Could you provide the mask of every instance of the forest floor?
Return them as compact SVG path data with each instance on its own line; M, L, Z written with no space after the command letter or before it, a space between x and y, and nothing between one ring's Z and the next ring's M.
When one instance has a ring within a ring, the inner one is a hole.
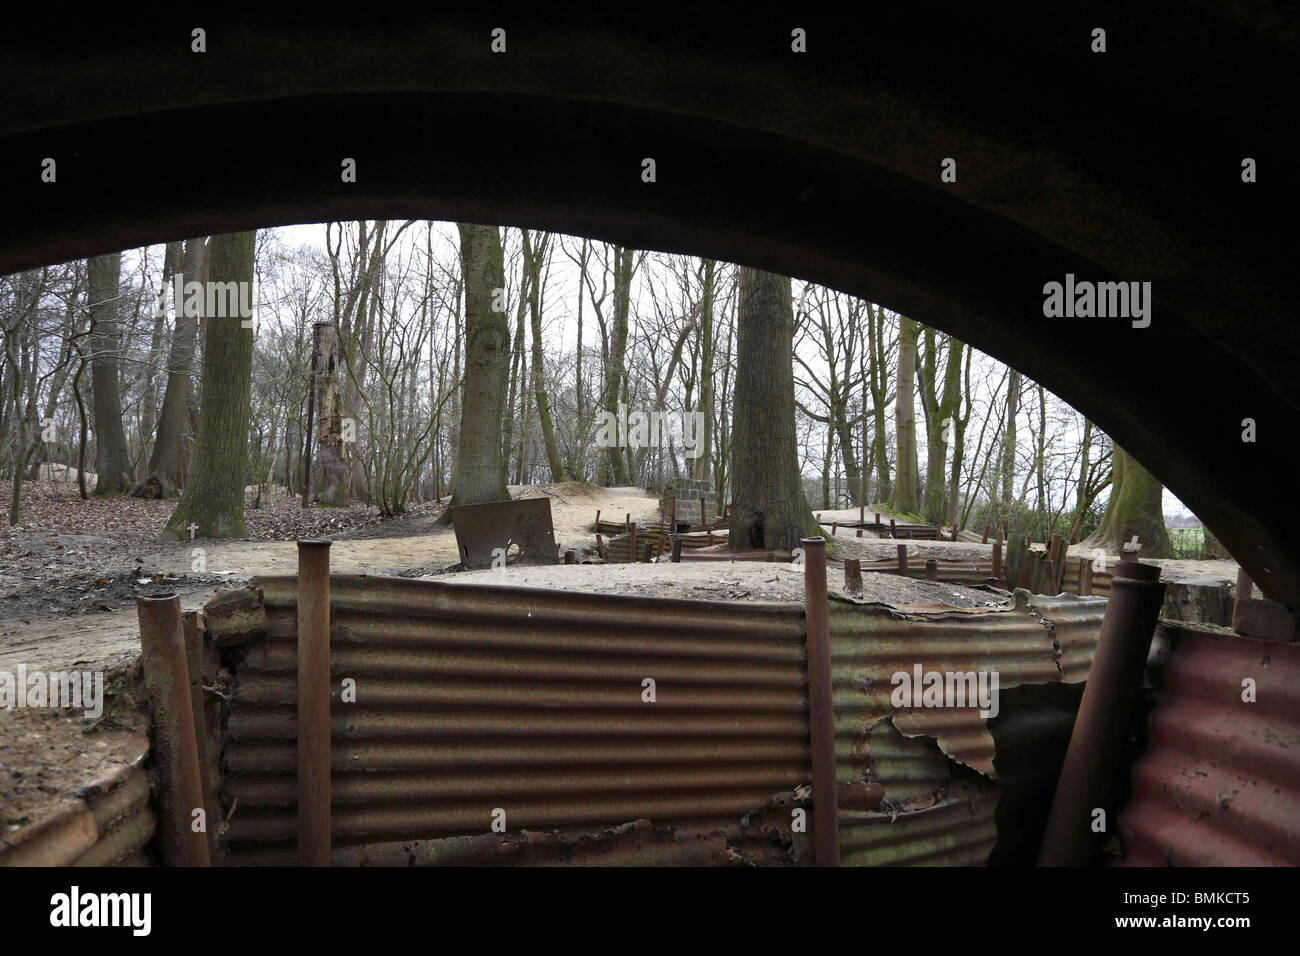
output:
M30 482L24 484L22 521L0 528L0 671L12 671L19 662L34 666L111 666L132 660L139 646L134 597L144 594L178 593L185 611L199 607L217 589L242 586L251 576L295 573L297 538L330 538L332 571L429 577L457 569L458 555L453 528L438 524L444 505L434 502L412 505L404 515L388 518L361 503L345 509L301 508L299 499L274 491L264 494L258 508L251 488L245 505L249 539L189 542L157 541L176 503L123 497L80 500L75 483ZM581 566L568 571L512 567L505 572L513 583L622 592L752 600L786 600L795 582L767 588L744 571L745 586L715 585L704 571ZM594 554L596 511L617 521L627 515L641 523L658 520L658 500L635 487L604 488L567 482L557 486L510 486L513 498L549 497L556 542L562 550L575 549L584 558ZM856 537L854 530L841 528L832 539L832 555L876 560L896 557L897 541ZM1161 561L1165 580L1235 580L1236 564L1230 561ZM941 542L907 541L912 559L989 556L990 546L974 541ZM856 509L821 512L829 537L831 519L856 519ZM680 587L672 582L685 574L693 583ZM0 494L7 500L11 486L0 482ZM1092 556L1074 548L1070 556ZM736 575L724 575L716 580L730 582Z
M359 504L347 509L301 509L300 501L281 492L264 495L258 508L251 492L246 503L247 540L158 542L175 502L120 498L80 500L75 483L25 483L21 523L0 529L0 672L17 673L19 669L104 671L110 705L102 719L91 721L78 712L36 708L0 710L0 836L47 815L81 785L116 768L146 721L139 681L139 639L134 597L144 594L178 593L185 611L198 608L218 589L242 586L251 576L295 573L297 538L330 538L333 571L441 578L459 567L453 528L437 523L444 505L434 502L413 505L403 516L382 518L376 509ZM514 566L500 571L458 572L456 581L738 602L802 603L803 569L785 562L678 564ZM614 520L658 521L658 501L639 488L604 488L568 483L556 486L510 486L513 498L549 497L556 543L585 557L594 555L596 511ZM901 607L949 607L991 610L1007 605L1005 593L870 573L857 600ZM839 528L831 543L834 557L896 558L898 541L856 537L854 529ZM1164 580L1235 581L1235 562L1162 561ZM965 534L960 542L908 541L909 557L987 558L992 548ZM856 520L856 509L820 512L829 538L831 520ZM842 570L828 568L828 589L840 590ZM201 548L206 567L196 572L194 548ZM11 486L0 482L0 492L7 500ZM1092 557L1086 550L1073 549L1071 555Z

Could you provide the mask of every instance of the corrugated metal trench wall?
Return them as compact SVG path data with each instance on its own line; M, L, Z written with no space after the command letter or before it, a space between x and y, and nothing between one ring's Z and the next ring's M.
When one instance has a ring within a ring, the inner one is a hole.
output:
M745 605L333 574L331 578L333 834L337 863L639 862L800 863L810 859L808 836L791 832L792 810L806 802L810 780L804 616L799 605ZM997 837L994 741L977 709L899 713L890 703L890 675L899 670L998 670L1002 690L1023 683L1079 682L1086 677L1106 601L1065 596L1011 611L908 614L832 600L831 623L839 780L880 783L885 793L865 802L841 791L843 861L850 864L985 863ZM230 817L222 846L231 865L283 864L295 861L296 577L255 578L267 611L267 632L223 653L228 701L221 719L220 815ZM355 703L339 698L346 679L355 681Z
M1118 819L1125 852L1122 866L1300 866L1300 644L1259 640L1206 628L1168 623L1160 625L1148 670L1157 695L1147 723L1146 748L1132 770L1132 797Z

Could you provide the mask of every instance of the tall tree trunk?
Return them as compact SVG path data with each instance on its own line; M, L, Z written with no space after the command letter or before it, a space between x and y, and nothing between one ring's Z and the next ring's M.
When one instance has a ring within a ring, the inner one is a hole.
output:
M187 316L183 301L175 303L175 325L168 363L167 379L148 476L133 492L142 497L172 498L177 495L184 466L183 449L191 390L191 378L196 348L199 316ZM185 241L182 274L187 280L202 281L206 275L205 238L196 238Z
M926 521L941 525L948 517L947 461L948 439L955 434L957 406L960 400L961 365L962 343L951 336L948 341L948 355L941 396L935 394L937 372L933 333L927 329L925 385L924 389L925 399L932 409L927 425L927 471L922 514Z
M166 311L165 306L168 286L173 275L182 269L183 258L181 241L166 243L160 288L155 307L155 322L150 347L149 359L144 371L144 387L140 431L141 453L136 479L143 480L148 476L149 447L157 420L157 391L154 385L156 370L160 362L166 322Z
M899 352L896 399L896 477L888 504L889 510L899 514L913 514L917 510L918 474L916 456L916 430L914 392L919 324L910 319L900 316Z
M802 537L821 534L807 503L800 472L794 414L793 343L794 324L790 278L741 266L732 447L732 508L729 529L732 549L759 548L794 550Z
M613 327L609 352L605 365L605 379L602 401L603 410L619 419L619 400L625 370L624 365L630 309L630 287L633 270L634 250L621 247L614 247L615 270ZM613 484L619 486L630 485L631 481L623 449L616 445L606 449Z
M205 324L200 401L200 415L192 474L163 534L167 538L187 540L193 524L196 537L213 538L248 537L244 516L244 490L248 475L248 438L250 415L253 330L244 328L238 315L231 317L209 317ZM211 238L209 276L212 282L252 284L255 231L218 235Z
M714 357L713 334L716 265L713 259L704 260L701 312L701 361L699 409L701 430L694 434L699 444L696 450L698 454L693 463L692 476L697 480L708 482L712 480L712 459L714 400Z
M463 403L451 506L509 500L503 472L502 425L509 361L510 329L504 313L493 311L493 289L504 288L503 252L497 227L458 223L465 291L465 357ZM451 522L450 507L441 520Z
M322 507L348 507L351 502L351 473L342 434L345 386L341 379L340 345L336 328L331 323L317 323L319 350L314 399L316 403L313 424L319 482L313 481L313 496Z
M953 435L954 441L953 454L948 487L948 519L950 524L961 525L961 479L965 450L965 436L971 413L971 358L973 349L967 348L965 352L964 397L964 411L959 416L954 409L954 424Z
M1162 506L1163 486L1130 455L1115 444L1114 448L1113 485L1105 513L1096 531L1081 544L1087 547L1101 548L1115 554L1136 535L1140 547L1140 556L1146 558L1175 557L1164 523Z
M1010 373L1003 440L1003 449L1001 469L1002 490L1001 501L1004 510L1009 509L1013 501L1013 484L1017 435L1017 417L1020 405L1021 377L1020 373L1012 369Z
M885 363L884 344L885 320L881 308L868 306L868 343L869 363L867 380L872 398L874 427L872 446L877 469L877 498L886 503L891 499L893 486L888 464L885 403L888 391L888 370Z
M530 276L529 308L532 339L532 382L539 421L552 482L560 482L569 477L562 462L555 437L549 401L545 388L544 360L542 339L541 308L542 267L550 237L548 233L538 233L534 240L525 230L523 239L525 267Z
M117 316L121 252L92 257L88 262L89 307L91 326L90 342L93 354L92 365L92 398L95 436L97 481L94 495L116 495L126 491L129 474L129 467L120 400L118 351L120 346Z
M1094 427L1092 422L1085 417L1084 422L1084 430L1080 452L1080 466L1078 484L1076 491L1076 505L1069 535L1069 540L1072 544L1077 541L1086 517L1087 509L1091 502L1089 495L1088 480L1091 468L1091 441Z

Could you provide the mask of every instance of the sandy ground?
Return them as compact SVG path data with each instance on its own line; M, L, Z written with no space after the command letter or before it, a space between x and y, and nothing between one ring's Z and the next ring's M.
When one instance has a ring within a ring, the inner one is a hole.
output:
M153 541L138 549L138 566L149 568L157 584L141 586L131 574L125 591L104 602L89 595L90 613L70 614L57 607L32 607L41 587L15 579L13 584L28 600L0 607L0 670L14 671L19 662L32 667L112 667L128 662L138 651L138 627L131 590L155 593L162 589L180 592L183 610L197 609L217 588L242 586L251 575L294 574L297 561L294 541L236 541L160 544ZM504 572L511 583L716 600L759 601L802 601L802 572L779 564L707 564L670 566L571 566L512 568ZM331 565L334 572L431 576L457 563L454 529L436 523L436 514L427 513L342 532L331 547ZM595 551L594 524L598 508L609 519L658 520L658 501L637 487L602 489L569 484L555 487L510 486L513 498L550 498L556 540L561 550L573 549L587 557ZM911 595L888 589L867 598L908 605L947 604L976 607L989 598L985 591L964 595L952 586L917 582L922 589ZM1164 581L1235 582L1237 567L1233 561L1161 561ZM841 529L830 544L836 558L857 557L867 561L896 558L898 542L871 537L857 538L852 529ZM973 542L907 541L911 559L991 557L992 546ZM194 546L202 547L208 568L201 578L192 574ZM819 512L823 518L856 518L857 509ZM458 580L492 580L493 571L456 574ZM842 584L842 572L833 569L827 574L832 589ZM1093 557L1089 550L1074 548L1070 557Z
M295 573L297 544L291 540L158 543L149 531L132 535L113 530L111 502L97 503L107 522L92 535L32 527L8 539L9 564L0 561L0 671L16 673L21 663L30 669L106 671L126 705L99 722L56 710L0 710L0 835L49 812L77 786L110 770L121 757L127 736L143 728L137 680L139 643L134 597L139 593L179 592L184 611L199 608L217 588L241 586L251 576ZM447 573L459 560L452 527L437 524L438 507L428 506L399 518L382 520L342 514L331 550L332 570L343 573L396 574L465 583L490 582L525 586L728 602L803 604L804 567L787 562L690 562L679 564L517 566L501 570ZM513 498L549 498L557 546L589 558L595 552L595 514L620 523L627 515L641 523L658 520L658 500L636 487L601 489L568 484L554 487L511 486ZM1004 593L868 572L855 600L898 607L994 609L1009 606ZM857 538L852 529L843 529L830 540L833 557L875 560L896 558L898 542L873 537ZM1161 561L1165 580L1234 582L1237 568L1234 562ZM909 558L989 558L993 547L976 541L907 541ZM856 520L857 509L821 512L829 536L831 520ZM833 565L827 571L828 591L842 594L843 571ZM195 573L193 548L202 547L207 569ZM52 521L69 520L73 512L52 510ZM1093 557L1088 549L1074 548L1070 557Z
M670 563L536 566L466 572L454 576L454 582L505 584L553 589L719 601L804 604L805 568L786 562L686 562L674 565ZM902 578L892 574L863 574L863 590L850 595L857 600L884 603L901 608L982 608L1007 604L1006 598L993 593L958 585ZM828 590L834 594L843 592L844 572L840 567L827 567Z

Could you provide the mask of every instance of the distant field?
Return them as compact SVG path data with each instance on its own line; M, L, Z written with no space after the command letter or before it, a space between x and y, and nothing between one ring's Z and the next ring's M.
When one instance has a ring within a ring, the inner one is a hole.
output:
M1205 557L1205 533L1203 528L1169 528L1168 533L1172 545L1183 558L1197 559Z

